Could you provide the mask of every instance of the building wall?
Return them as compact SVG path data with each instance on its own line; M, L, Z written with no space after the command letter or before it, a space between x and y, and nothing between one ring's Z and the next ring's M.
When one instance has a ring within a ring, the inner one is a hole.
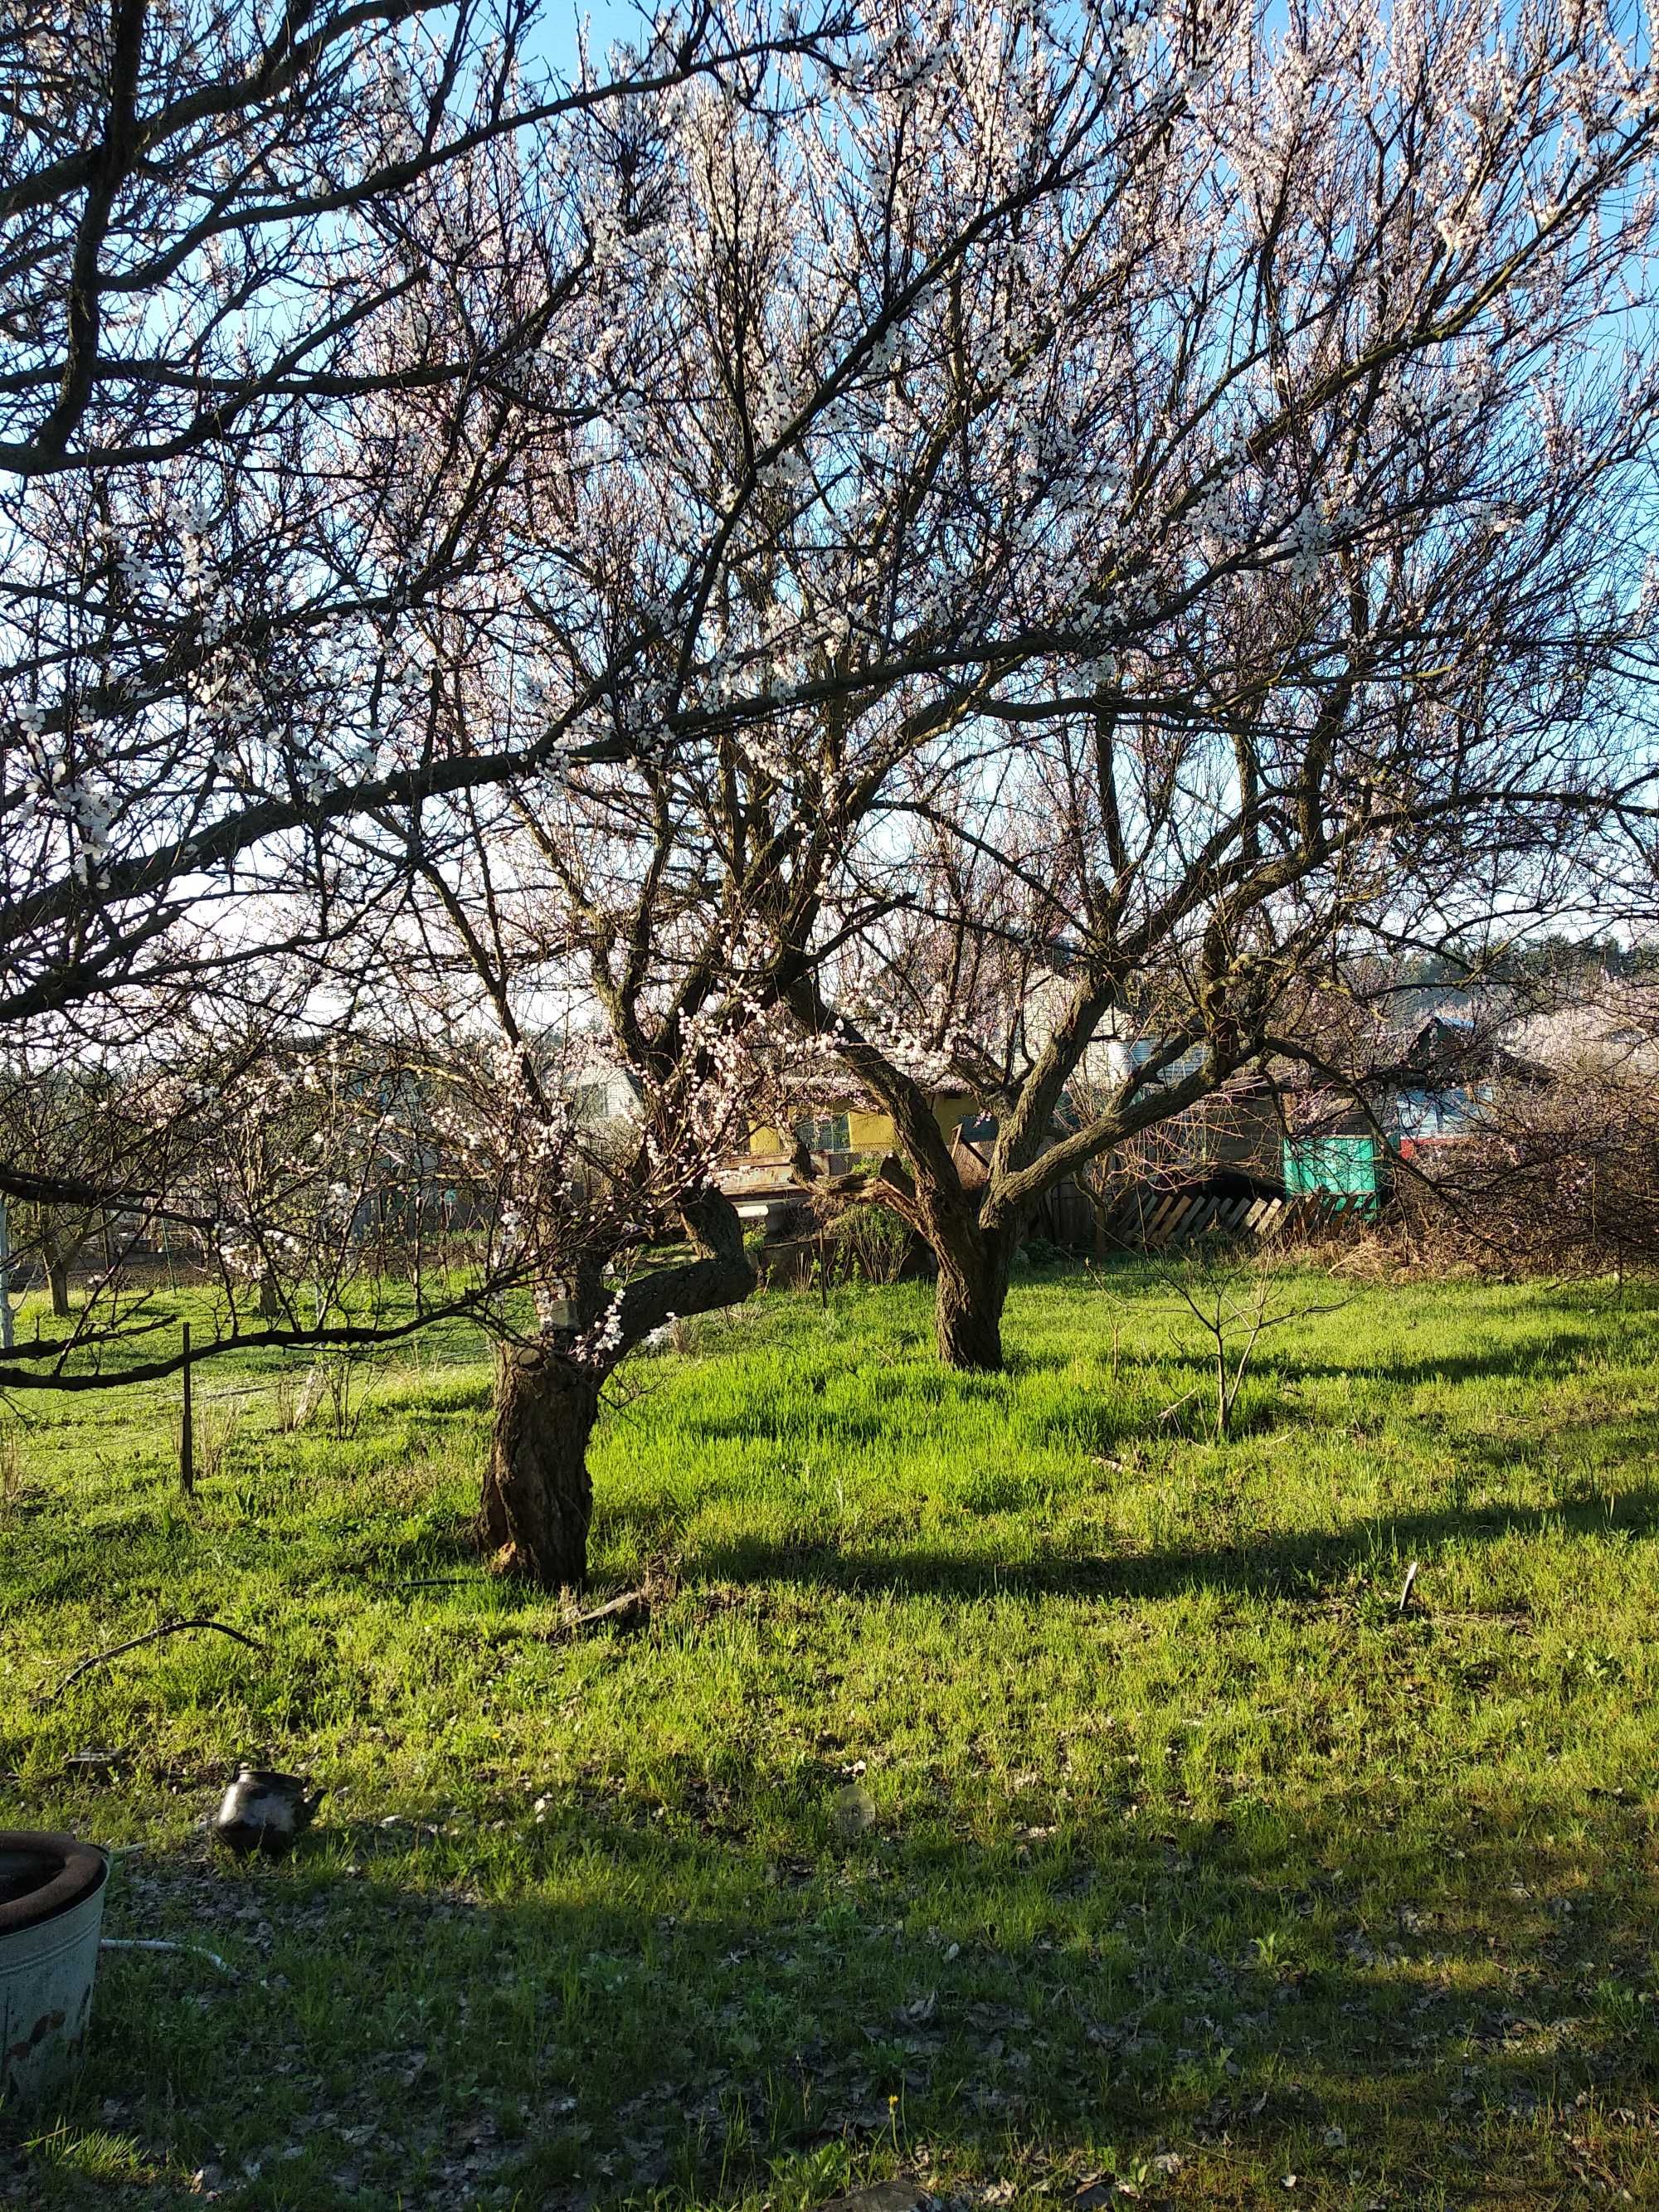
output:
M1393 1102L1392 1120L1395 1132L1402 1143L1418 1139L1435 1139L1465 1135L1474 1125L1476 1100L1489 1094L1489 1085L1473 1091L1454 1085L1433 1091L1423 1090L1401 1091Z
M848 1149L854 1153L884 1154L896 1150L896 1133L890 1118L884 1114L854 1109L846 1105L826 1104L815 1107L810 1118L818 1121L844 1113L848 1122ZM975 1110L973 1101L963 1094L935 1098L933 1108L935 1121L948 1141L963 1119ZM748 1150L752 1158L786 1158L793 1147L775 1127L762 1125L750 1132Z
M1376 1198L1379 1186L1378 1148L1374 1136L1369 1134L1322 1136L1295 1141L1286 1139L1284 1149L1284 1181L1287 1194L1296 1196L1322 1192Z
M1263 1180L1277 1180L1280 1166L1281 1127L1273 1102L1269 1098L1253 1097L1230 1102L1214 1115L1205 1157L1216 1170L1247 1174Z

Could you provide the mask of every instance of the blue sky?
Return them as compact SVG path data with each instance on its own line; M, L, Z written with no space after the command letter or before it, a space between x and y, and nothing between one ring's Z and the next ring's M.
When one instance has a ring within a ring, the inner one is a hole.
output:
M573 66L577 50L579 27L586 22L590 52L597 60L602 58L606 45L617 38L641 45L650 24L651 11L621 3L619 0L599 0L598 5L572 5L570 0L554 0L543 15L538 28L538 44L556 67L567 70Z

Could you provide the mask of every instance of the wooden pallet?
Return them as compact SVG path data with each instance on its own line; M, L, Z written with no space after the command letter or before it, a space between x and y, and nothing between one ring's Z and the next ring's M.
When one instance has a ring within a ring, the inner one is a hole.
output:
M1109 1248L1163 1250L1203 1236L1285 1241L1352 1231L1375 1218L1376 1201L1371 1195L1323 1193L1282 1198L1222 1198L1179 1192L1136 1194L1119 1207L1105 1226Z

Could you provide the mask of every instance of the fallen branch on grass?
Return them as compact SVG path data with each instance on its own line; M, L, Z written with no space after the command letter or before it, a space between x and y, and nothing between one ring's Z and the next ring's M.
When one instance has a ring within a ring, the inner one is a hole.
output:
M185 1954L206 1959L228 1977L234 1972L219 1955L204 1947L159 1939L122 1939L100 1938L99 1950L118 1950Z
M1199 1395L1205 1386L1200 1383L1194 1386L1164 1409L1158 1416L1160 1422L1167 1421Z
M577 1635L606 1625L626 1629L641 1626L650 1613L650 1600L646 1589L638 1589L620 1595L562 1624L557 1634Z
M49 1694L48 1702L62 1695L76 1680L93 1668L117 1656L177 1632L201 1629L214 1630L257 1651L265 1648L244 1632L216 1620L203 1617L173 1621L93 1655L78 1662Z

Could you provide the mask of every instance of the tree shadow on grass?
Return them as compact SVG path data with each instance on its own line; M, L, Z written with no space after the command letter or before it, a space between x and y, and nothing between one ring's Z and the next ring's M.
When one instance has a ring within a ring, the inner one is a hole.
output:
M693 2204L822 2197L926 2156L936 2190L1010 2181L1063 2200L1107 2162L1146 2161L1142 2203L1162 2201L1158 2155L1180 2160L1182 2204L1268 2203L1293 2172L1307 2203L1427 2203L1438 2179L1456 2203L1565 2203L1591 2172L1644 2194L1659 2172L1636 1984L1655 1899L1638 1850L1638 1807L1595 1800L1589 1842L1555 1848L1562 1806L1513 1804L1500 1820L1461 1807L1409 1834L1333 1802L1289 1830L1282 1819L1198 1822L1167 1808L988 1832L966 1780L953 1802L837 1842L817 1800L803 1797L789 1856L699 1826L697 1805L563 1797L541 1825L520 1802L477 1800L466 1821L324 1829L289 1866L222 1863L197 1847L126 1861L111 1890L110 1932L204 1944L229 1972L187 1954L106 1957L84 2071L27 2124L31 2148L0 2159L0 2196L38 2212L127 2202L136 2174L149 2173L146 2203L216 2201L240 2212L463 2212L491 2204L579 2209L653 2197Z
M1371 1388L1409 1388L1500 1379L1522 1385L1557 1382L1585 1374L1581 1358L1585 1346L1597 1340L1587 1334L1556 1346L1522 1345L1438 1355L1430 1352L1413 1358L1387 1358L1372 1362L1362 1358L1343 1361L1299 1359L1288 1353L1263 1358L1256 1364L1260 1373L1277 1373L1285 1380L1350 1380Z
M901 1545L863 1547L824 1540L778 1543L758 1534L692 1545L679 1567L689 1579L714 1582L794 1583L844 1591L921 1595L1054 1596L1109 1601L1158 1599L1206 1590L1270 1596L1312 1595L1347 1583L1355 1570L1378 1560L1431 1557L1446 1547L1559 1529L1587 1536L1620 1531L1644 1537L1659 1532L1659 1484L1651 1483L1613 1497L1574 1495L1544 1507L1493 1506L1376 1515L1331 1531L1308 1530L1256 1538L1241 1545L1091 1555L1052 1553L1032 1559L1000 1561L978 1550Z
M1522 1387L1588 1376L1581 1359L1581 1341L1559 1350L1520 1346L1401 1358L1393 1357L1337 1360L1299 1357L1295 1352L1274 1346L1260 1352L1249 1365L1249 1374L1258 1384L1282 1388L1301 1382L1348 1382L1378 1392L1501 1378ZM1188 1345L1160 1351L1151 1362L1124 1354L1122 1373L1128 1378L1151 1364L1171 1374L1184 1373L1206 1381L1214 1374L1213 1353ZM1071 1364L1069 1356L1048 1360L1036 1356L1024 1364L1030 1371L1062 1371ZM1092 1403L1087 1387L1081 1387L1079 1403Z
M1650 1356L1659 1345L1659 1300L1632 1305L1573 1303L1498 1326L1515 1332L1511 1338L1469 1349L1436 1352L1432 1320L1419 1325L1410 1352L1396 1336L1392 1349L1349 1358L1307 1358L1269 1342L1263 1345L1252 1371L1280 1379L1355 1380L1370 1386L1407 1386L1498 1379L1522 1382L1558 1381L1582 1374L1584 1355L1608 1350L1607 1322L1620 1316L1644 1337L1620 1347L1633 1362ZM1157 1356L1159 1365L1207 1369L1209 1356L1177 1302L1167 1310L1183 1338ZM1072 1364L1077 1346L1070 1342L1052 1354L1017 1342L1009 1348L1011 1372L1060 1370ZM1110 1347L1110 1327L1102 1326L1095 1348L1097 1353ZM1127 1310L1138 1320L1150 1310L1145 1301L1136 1301ZM1124 1353L1127 1362L1135 1360L1133 1344ZM1331 1287L1336 1297L1344 1295L1339 1283Z
M1213 1364L1199 1359L1172 1358L1160 1363L1169 1378L1163 1386L1166 1403L1149 1415L1147 1397L1133 1402L1120 1395L1105 1401L1083 1397L1073 1405L1024 1422L1020 1441L1099 1458L1142 1446L1213 1444L1216 1391ZM1329 1427L1328 1411L1303 1407L1291 1394L1297 1376L1287 1372L1280 1376L1250 1376L1233 1406L1227 1442L1233 1443L1290 1428Z
M1241 1543L1095 1553L1054 1550L1006 1559L988 1553L983 1538L987 1510L1017 1514L1031 1502L1024 1490L984 1511L963 1505L960 1548L939 1540L918 1545L898 1534L865 1543L814 1534L784 1540L762 1533L703 1537L678 1514L648 1504L607 1502L601 1491L592 1532L596 1554L623 1535L645 1556L665 1555L685 1583L790 1583L850 1593L1146 1601L1213 1589L1236 1595L1310 1598L1349 1584L1358 1569L1434 1556L1450 1547L1556 1531L1587 1538L1659 1534L1659 1485L1648 1439L1635 1430L1603 1456L1605 1464L1546 1504L1456 1503L1431 1510L1382 1512L1336 1527L1257 1534ZM446 1532L428 1528L405 1540L390 1534L332 1579L381 1600L477 1589L510 1603L523 1598L531 1586L492 1574L466 1522ZM1464 1473L1512 1474L1516 1460L1535 1455L1480 1439L1469 1441ZM1646 1478L1611 1488L1601 1476L1639 1468Z

